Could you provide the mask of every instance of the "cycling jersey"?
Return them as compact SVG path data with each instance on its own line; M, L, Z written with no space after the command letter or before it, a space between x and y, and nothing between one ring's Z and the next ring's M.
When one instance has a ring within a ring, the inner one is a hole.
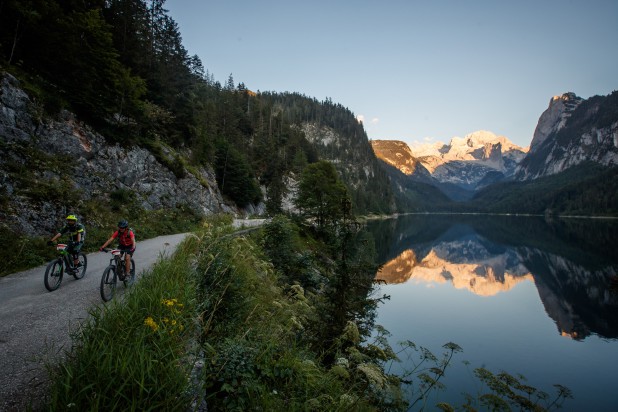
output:
M60 230L60 232L63 236L66 233L68 233L72 242L77 242L77 238L78 234L81 234L81 237L80 242L84 242L86 233L83 225L79 223L74 224L76 225L67 225Z
M117 238L119 242L120 246L131 246L133 245L133 241L135 238L133 231L129 229L120 234L118 230L117 230L113 233L112 238Z

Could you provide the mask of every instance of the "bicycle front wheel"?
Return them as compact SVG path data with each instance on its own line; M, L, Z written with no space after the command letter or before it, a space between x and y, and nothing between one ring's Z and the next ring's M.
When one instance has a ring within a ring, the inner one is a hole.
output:
M101 297L105 302L110 301L113 297L115 292L116 286L117 278L115 270L115 266L111 265L104 270L101 280L100 289Z
M87 268L87 259L86 255L82 252L81 251L78 255L78 259L79 263L73 275L76 280L83 278L86 272Z
M53 291L57 289L60 285L62 280L64 269L63 265L61 260L57 259L48 264L45 272L44 281L45 286L48 291Z

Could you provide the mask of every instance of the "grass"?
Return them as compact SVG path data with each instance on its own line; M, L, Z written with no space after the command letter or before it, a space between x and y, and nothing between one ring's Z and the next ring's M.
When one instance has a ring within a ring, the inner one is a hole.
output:
M190 269L192 249L196 243L187 240L171 259L161 261L139 281L139 285L129 290L123 299L117 299L108 304L92 309L88 320L74 338L75 346L69 354L65 363L51 369L53 385L49 410L83 410L98 411L121 410L125 411L174 410L185 410L191 399L188 390L190 372L193 365L191 343L196 333L195 316L195 280Z

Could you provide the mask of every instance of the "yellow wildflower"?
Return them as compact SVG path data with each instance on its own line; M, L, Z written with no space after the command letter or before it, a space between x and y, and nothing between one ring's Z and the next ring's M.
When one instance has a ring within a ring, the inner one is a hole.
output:
M154 331L157 331L159 327L157 323L154 321L152 317L147 317L144 322L145 325L149 327Z

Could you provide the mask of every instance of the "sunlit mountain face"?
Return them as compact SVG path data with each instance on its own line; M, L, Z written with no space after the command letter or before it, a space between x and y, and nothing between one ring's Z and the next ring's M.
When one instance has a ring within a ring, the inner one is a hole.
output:
M559 334L579 341L593 334L608 338L618 338L618 292L611 288L611 281L618 273L618 262L614 254L605 246L608 239L618 239L618 225L606 224L595 228L596 222L586 222L580 226L578 222L547 222L542 219L490 219L486 217L468 218L465 224L450 221L443 217L415 216L384 224L386 231L378 231L379 244L389 244L383 263L375 278L390 284L412 282L432 284L449 284L458 289L467 290L479 296L493 296L499 293L506 293L522 282L533 282L547 314L554 320Z

